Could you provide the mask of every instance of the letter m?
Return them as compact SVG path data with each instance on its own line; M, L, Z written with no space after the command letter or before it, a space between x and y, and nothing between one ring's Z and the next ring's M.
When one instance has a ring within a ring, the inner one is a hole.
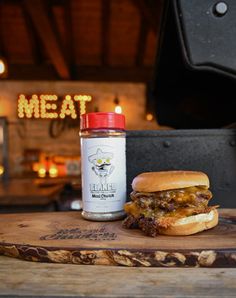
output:
M27 99L25 95L24 96L23 94L19 96L18 103L18 115L20 118L24 118L25 117L30 118L34 116L35 118L39 118L39 101L38 96L34 94L30 99Z

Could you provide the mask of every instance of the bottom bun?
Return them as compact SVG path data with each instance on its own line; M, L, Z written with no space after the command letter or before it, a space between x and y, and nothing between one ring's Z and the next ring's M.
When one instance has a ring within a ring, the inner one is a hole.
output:
M215 227L218 223L218 214L217 210L213 210L208 213L203 213L183 218L182 218L178 220L172 225L165 229L164 228L159 230L159 234L170 235L190 235Z

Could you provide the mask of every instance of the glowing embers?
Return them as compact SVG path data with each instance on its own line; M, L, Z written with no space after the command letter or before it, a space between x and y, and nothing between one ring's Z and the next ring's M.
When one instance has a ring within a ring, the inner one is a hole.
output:
M72 119L76 119L82 114L86 113L86 102L92 101L92 97L89 95L75 95L73 96L69 95L65 95L62 100L58 100L58 96L54 94L53 95L45 94L38 95L34 93L31 97L27 97L23 94L20 94L18 100L18 118L26 118L31 119L29 118L44 119L54 119L59 118L63 119L66 117L71 117ZM79 104L80 112L78 112L78 102Z

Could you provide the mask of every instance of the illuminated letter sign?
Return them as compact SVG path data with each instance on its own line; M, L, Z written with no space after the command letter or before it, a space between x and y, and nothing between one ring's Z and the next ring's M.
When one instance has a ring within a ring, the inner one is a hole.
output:
M58 110L57 109L57 104L55 103L50 103L57 101L58 97L55 95L42 95L40 96L41 110L40 108L41 114L41 118L48 119L58 118L58 113L54 111Z
M72 95L67 95L63 97L62 101L58 101L58 96L54 94L49 95L49 94L34 95L26 97L26 95L20 94L18 100L18 118L27 118L54 119L59 118L64 119L65 117L69 117L75 119L79 117L77 110L76 102L79 102L80 111L80 115L86 113L86 102L90 102L93 98L89 95L78 95L70 96Z
M75 95L74 98L75 101L79 101L80 103L80 115L84 114L86 111L86 102L90 102L92 98L90 97L92 96L82 95Z
M26 96L22 94L19 96L18 103L18 114L19 118L32 118L32 117L36 118L40 118L39 104L39 100L37 95L32 95L32 96L29 100L25 97Z
M65 116L71 116L72 119L76 119L77 117L76 111L75 108L74 101L72 100L70 95L66 95L66 96L62 103L60 115L61 118L65 118Z

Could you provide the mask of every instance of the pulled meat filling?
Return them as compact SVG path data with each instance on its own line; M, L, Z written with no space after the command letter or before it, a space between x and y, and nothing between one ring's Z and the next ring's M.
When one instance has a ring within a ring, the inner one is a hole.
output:
M181 208L182 209L196 208L200 209L204 208L208 205L208 201L212 198L212 194L209 190L202 187L189 187L189 188L173 190L162 191L150 193L141 192L137 192L133 191L131 194L131 198L132 202L125 204L125 211L129 214L138 215L141 213L145 215L152 215L154 216L159 214L163 215L166 213L171 213L175 214L177 209Z
M160 207L164 209L175 209L182 206L192 206L207 205L209 200L212 198L212 193L208 189L201 187L189 187L189 188L173 190L162 191L150 193L141 192L137 192L133 191L131 194L131 200L136 202L141 208L145 208L147 205L154 204L154 207Z
M127 203L124 208L128 216L123 223L124 227L130 228L139 226L146 234L154 236L154 231L158 232L158 227L167 227L177 219L201 213L209 212L216 207L208 207L208 201L212 198L212 194L208 189L198 186L200 187L192 187L174 190L162 191L150 193L133 191L131 194L131 202Z

